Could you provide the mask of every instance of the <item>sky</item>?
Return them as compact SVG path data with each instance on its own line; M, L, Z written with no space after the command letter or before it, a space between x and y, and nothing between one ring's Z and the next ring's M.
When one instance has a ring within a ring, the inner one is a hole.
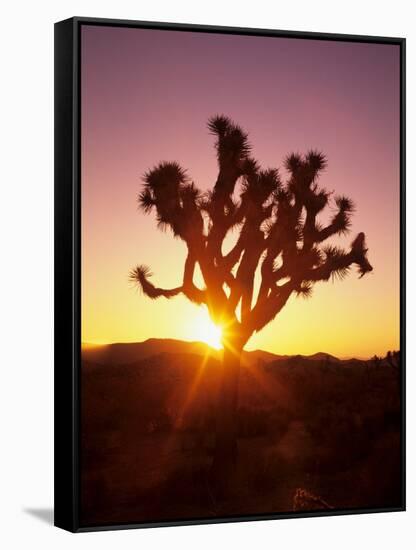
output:
M195 340L209 317L205 309L189 303L185 298L149 300L128 282L129 270L137 264L148 264L154 273L152 283L169 288L180 285L186 251L184 243L157 229L153 215L147 216L138 210L136 198L142 186L142 174L161 160L178 161L203 191L213 187L217 169L213 138L205 126L210 115L225 113L248 131L255 158L265 167L281 167L287 153L319 149L326 153L329 164L319 183L333 192L350 196L356 205L351 234L336 241L346 247L360 230L366 234L373 271L360 280L354 271L345 281L316 284L311 300L292 297L277 318L249 341L245 349L261 349L280 354L309 354L321 351L344 357L370 357L399 347L400 53L398 45L356 43L94 26L83 26L81 40L81 199L82 223L82 341L90 343L133 342L153 337Z

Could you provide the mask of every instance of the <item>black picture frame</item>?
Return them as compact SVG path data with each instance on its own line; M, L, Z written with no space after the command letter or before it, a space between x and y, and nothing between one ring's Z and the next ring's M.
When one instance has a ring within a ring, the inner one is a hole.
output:
M55 268L55 402L54 406L55 420L55 475L54 480L55 526L73 532L247 521L273 519L399 511L405 511L405 481L406 477L405 452L406 443L405 406L405 271L405 152L406 128L405 123L406 101L405 57L406 43L405 38L398 38L274 30L106 19L82 17L74 17L55 24ZM315 40L392 44L400 46L400 244L400 334L401 356L401 505L395 508L357 509L277 513L250 516L215 518L106 525L81 525L79 515L80 489L80 364L81 342L80 329L81 231L80 188L81 184L80 163L80 29L84 25L111 26L199 33L212 33L310 39Z

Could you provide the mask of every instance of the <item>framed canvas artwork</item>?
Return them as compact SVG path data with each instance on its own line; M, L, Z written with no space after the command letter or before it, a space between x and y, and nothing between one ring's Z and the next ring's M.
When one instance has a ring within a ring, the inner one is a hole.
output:
M405 39L79 18L56 23L55 29L55 525L73 531L405 510L404 230L405 136Z

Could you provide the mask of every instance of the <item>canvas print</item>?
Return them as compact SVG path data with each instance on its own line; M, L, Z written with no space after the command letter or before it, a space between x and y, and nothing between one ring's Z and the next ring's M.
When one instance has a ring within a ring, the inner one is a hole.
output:
M80 441L80 521L83 526L263 516L275 514L399 508L402 503L400 305L400 45L391 44L169 30L86 24L81 27L80 73L81 139L81 315L82 339Z

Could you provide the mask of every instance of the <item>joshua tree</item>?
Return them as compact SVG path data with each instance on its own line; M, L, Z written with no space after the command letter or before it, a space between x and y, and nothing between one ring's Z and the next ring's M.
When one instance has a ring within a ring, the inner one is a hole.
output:
M323 153L312 150L305 155L291 154L284 160L288 175L287 181L283 182L277 169L263 169L252 156L247 133L227 117L213 116L207 125L214 138L218 164L218 176L212 191L203 194L177 162L162 162L144 174L144 186L137 200L144 213L155 211L159 228L168 228L186 244L187 252L182 281L176 288L164 289L154 286L149 280L151 273L148 267L141 265L132 270L131 277L149 298L171 298L181 293L196 304L205 304L213 321L223 328L223 356L215 451L212 470L227 476L236 456L236 417L240 355L249 338L273 320L293 295L310 297L315 283L332 279L343 279L355 264L361 277L373 269L368 261L364 233L358 233L347 251L327 242L331 237L349 232L354 204L346 196L335 196L318 185L318 177L327 165ZM334 210L328 224L322 226L317 216L332 203ZM233 230L238 232L236 242L228 252L224 253L223 244L226 237ZM198 263L205 286L199 289L194 280L194 272ZM258 267L259 285L255 287L255 274Z

